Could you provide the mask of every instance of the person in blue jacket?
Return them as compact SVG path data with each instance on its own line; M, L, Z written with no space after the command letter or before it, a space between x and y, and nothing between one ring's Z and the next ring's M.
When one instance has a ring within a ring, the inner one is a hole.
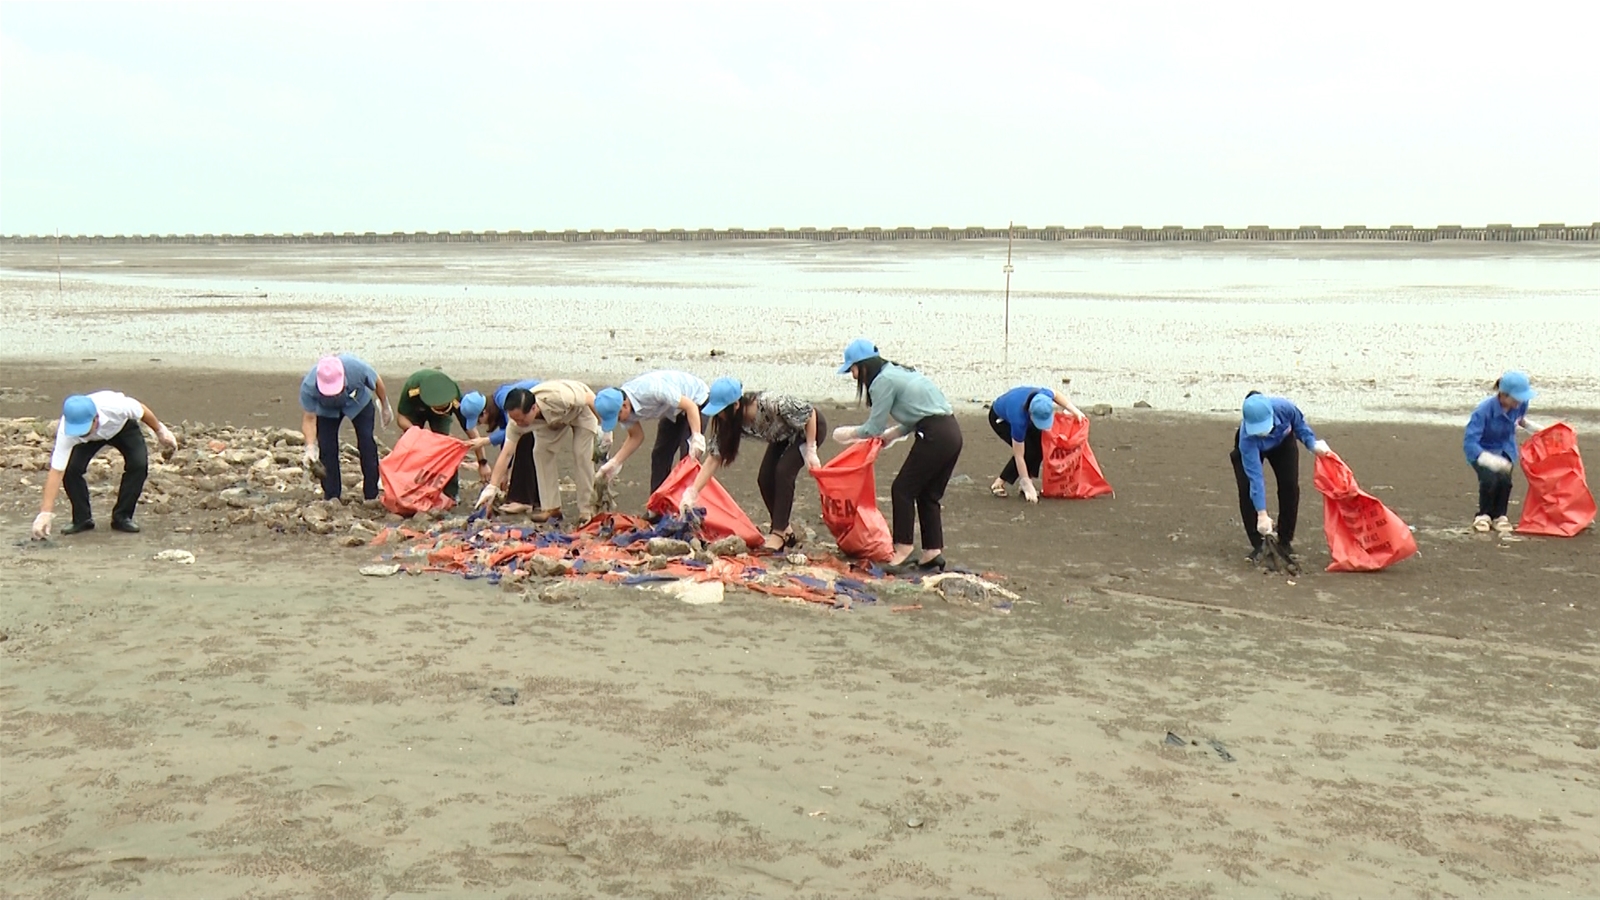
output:
M1053 426L1057 408L1066 411L1081 420L1085 415L1073 405L1064 393L1043 387L1019 386L1005 392L991 403L989 420L992 430L1012 448L1012 455L991 487L991 493L998 498L1007 498L1007 484L1018 483L1023 496L1029 502L1037 502L1040 496L1033 480L1039 476L1043 459L1042 435Z
M1526 419L1529 401L1537 394L1531 388L1528 376L1521 371L1507 371L1493 385L1496 393L1480 402L1471 415L1465 429L1463 448L1467 461L1477 474L1479 485L1479 503L1472 529L1484 534L1492 529L1504 533L1514 529L1507 515L1514 466L1519 458L1516 430L1522 428L1531 431L1536 430Z
M505 495L506 502L497 507L502 512L514 514L539 508L540 503L534 454L535 435L530 432L522 434L511 451L509 474ZM505 413L506 399L512 390L530 390L540 383L540 379L526 379L501 385L486 398L486 404L479 420L480 431L488 431L489 443L503 453L506 439L507 417Z
M1297 439L1319 457L1332 452L1327 443L1317 438L1297 406L1285 398L1267 396L1252 390L1242 404L1242 419L1230 457L1236 477L1242 523L1252 547L1251 562L1257 561L1263 545L1263 535L1274 534L1274 523L1267 511L1263 461L1271 465L1276 482L1279 507L1279 520L1276 533L1283 552L1293 558L1292 542L1296 531L1300 493Z

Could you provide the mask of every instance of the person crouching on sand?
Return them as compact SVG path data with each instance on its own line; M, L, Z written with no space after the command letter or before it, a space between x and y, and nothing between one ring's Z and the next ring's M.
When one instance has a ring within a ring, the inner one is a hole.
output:
M1514 530L1507 516L1514 466L1520 456L1515 432L1519 428L1537 430L1526 419L1529 401L1537 394L1531 388L1528 376L1520 371L1508 371L1494 383L1495 394L1486 398L1474 409L1465 428L1463 448L1467 461L1477 475L1479 486L1478 510L1472 525L1474 531L1485 533L1493 529L1502 533Z
M72 522L60 530L64 536L92 530L95 526L85 474L93 457L108 445L123 456L124 466L111 520L111 529L132 534L141 531L133 518L148 474L148 449L139 424L149 427L167 453L177 450L177 439L149 408L129 396L113 391L100 391L85 395L70 396L64 401L40 508L32 527L32 537L40 541L51 536L54 504L59 491L64 487L72 509Z
M478 434L477 421L485 405L485 398L478 391L463 395L456 381L437 369L424 369L415 373L405 382L396 410L398 424L402 431L415 427L425 427L439 434L450 434L452 418L460 422L476 455L480 479L487 482L491 472L484 447L489 442ZM459 498L459 474L454 474L445 487L443 493L453 499Z
M501 511L510 514L522 513L540 507L539 484L536 474L535 451L535 436L531 430L523 429L520 438L507 442L508 417L505 412L507 397L515 389L530 390L540 383L540 379L526 379L501 385L486 397L486 402L478 423L480 432L486 432L489 444L500 449L493 468L500 471L500 457L510 457L509 478L504 491L506 502L499 507ZM559 501L550 505L559 507Z
M679 507L684 510L694 509L698 496L720 467L732 464L738 456L742 437L747 436L766 442L767 447L758 471L757 484L771 520L764 546L770 551L798 547L799 541L790 525L796 484L802 466L821 467L816 448L827 423L811 403L788 395L759 392L744 393L741 381L726 377L713 380L703 413L710 418L709 456L692 486L684 493Z
M839 374L849 373L856 379L858 399L865 398L870 409L869 420L859 427L841 426L832 435L841 444L877 437L889 445L911 434L916 439L892 485L893 555L885 570L897 574L944 569L941 501L962 450L963 438L951 405L941 391L927 377L910 368L885 360L871 340L857 339L846 346ZM922 555L913 560L914 526L919 519L922 527ZM898 424L888 427L891 417Z
M625 462L644 441L643 421L655 420L659 422L651 458L650 492L654 492L668 477L677 461L686 453L702 459L706 451L701 410L709 395L709 388L701 379L682 371L655 371L641 375L617 388L607 387L596 394L593 406L604 434L609 434L621 424L627 425L627 437L622 446L600 469L598 476L610 481L616 477Z
M1064 394L1044 387L1020 386L1003 393L992 402L989 420L991 427L999 438L1008 443L1013 455L991 486L991 493L998 498L1007 497L1007 484L1018 483L1023 496L1029 502L1037 502L1040 496L1033 480L1039 476L1043 459L1042 435L1052 427L1057 409L1061 409L1080 419L1085 417Z
M384 383L372 367L353 354L324 356L303 379L300 390L300 404L303 410L302 431L305 441L304 456L308 465L321 465L320 479L324 498L337 501L342 495L339 433L342 420L349 418L355 433L362 475L363 498L371 502L379 495L379 454L374 432L375 419L381 419L384 426L391 424L394 416Z
M1271 464L1276 479L1280 518L1276 534L1283 553L1293 560L1292 542L1296 531L1300 490L1296 438L1319 457L1332 452L1327 443L1317 438L1298 407L1289 400L1251 391L1242 405L1242 419L1230 457L1236 478L1243 526L1253 549L1249 558L1253 563L1259 560L1264 541L1262 536L1274 533L1274 524L1266 509L1263 461Z
M514 445L525 434L533 436L534 468L539 484L537 494L543 506L531 517L537 524L562 520L560 477L557 460L563 448L569 447L573 465L573 481L578 486L580 521L586 521L595 513L589 501L592 493L589 489L594 480L594 447L601 425L592 408L596 396L588 386L578 381L556 379L543 381L531 388L514 388L501 401L508 421L506 441ZM478 506L489 510L514 464L503 451L478 501Z

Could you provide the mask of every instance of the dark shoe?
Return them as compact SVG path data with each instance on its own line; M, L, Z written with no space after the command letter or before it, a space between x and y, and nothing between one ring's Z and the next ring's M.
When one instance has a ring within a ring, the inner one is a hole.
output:
M124 533L134 534L138 533L142 530L139 525L131 519L117 520L114 519L111 525L112 530Z
M95 522L91 519L80 523L76 522L71 523L61 528L60 533L65 536L94 530L95 526Z
M916 567L919 571L928 572L943 572L946 567L946 562L941 552L930 560L923 562L917 562Z
M1261 547L1256 547L1247 557L1247 561L1256 567L1262 565L1262 557L1265 549Z
M1286 542L1279 542L1279 552L1285 559L1291 562L1299 562L1299 556L1294 551L1291 544Z
M897 564L885 564L881 569L886 575L895 576L907 576L920 575L922 571L915 559L909 557L904 561Z

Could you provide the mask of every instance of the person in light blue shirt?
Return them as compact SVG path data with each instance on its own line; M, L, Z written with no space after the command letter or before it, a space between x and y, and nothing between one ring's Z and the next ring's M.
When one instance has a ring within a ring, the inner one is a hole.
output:
M350 419L355 432L363 483L363 498L374 501L379 494L379 462L374 430L375 421L380 419L385 427L394 421L394 413L383 381L371 366L356 356L347 353L323 357L303 378L300 391L306 463L319 473L324 498L337 501L342 495L342 479L339 460L339 432L343 419Z
M1507 513L1512 485L1512 473L1519 456L1516 432L1518 428L1536 430L1527 420L1528 403L1537 394L1531 388L1528 376L1520 371L1507 371L1494 383L1495 394L1481 401L1471 415L1465 428L1463 448L1466 459L1477 475L1479 483L1478 512L1473 521L1473 530L1482 533L1494 530L1504 533L1514 530Z
M990 407L989 419L992 430L1012 448L1011 457L991 487L991 493L998 498L1007 497L1007 485L1017 482L1024 498L1029 502L1038 502L1039 494L1033 479L1039 476L1043 460L1042 435L1053 426L1057 409L1061 409L1080 419L1085 415L1073 405L1063 392L1035 386L1020 386L1007 391L994 400Z
M1230 457L1236 477L1242 523L1252 547L1251 560L1256 562L1262 549L1263 535L1274 534L1274 523L1267 510L1263 462L1271 464L1276 481L1279 506L1279 519L1276 532L1281 549L1293 559L1292 542L1296 531L1300 493L1297 440L1319 456L1332 452L1327 443L1318 439L1295 404L1281 397L1270 397L1252 390L1242 405L1242 419Z
M678 460L689 454L700 460L706 455L707 445L702 429L701 407L709 400L709 386L698 377L682 371L660 370L643 374L617 387L604 388L596 394L592 407L601 424L604 447L609 441L609 434L621 424L627 425L627 438L615 454L602 465L598 475L608 481L614 479L625 462L644 442L643 421L658 420L656 440L651 455L650 489L652 493L667 479Z
M865 398L870 410L868 421L860 426L842 426L834 430L833 438L842 444L878 437L888 446L909 435L916 438L892 486L892 512L893 554L886 569L895 575L944 570L942 518L942 497L953 474L963 446L963 437L949 401L933 382L917 371L885 360L871 341L860 337L846 347L840 374L850 373L856 380L858 399ZM913 560L915 524L922 527L922 554Z
M535 438L531 431L522 434L510 449L505 448L507 423L506 399L512 390L530 390L540 383L540 379L525 379L501 385L488 395L478 423L480 432L487 431L490 445L500 448L500 453L512 452L509 463L504 503L498 507L501 512L514 514L541 507L534 450Z

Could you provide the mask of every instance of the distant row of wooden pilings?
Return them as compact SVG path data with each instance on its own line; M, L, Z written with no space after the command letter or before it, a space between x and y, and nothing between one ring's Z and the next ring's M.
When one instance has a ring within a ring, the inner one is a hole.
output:
M1429 242L1447 240L1490 242L1564 241L1600 241L1600 222L1584 225L1546 223L1533 226L1494 224L1483 226L1442 225L1433 227L1348 225L1337 228L1304 225L1292 228L1255 225L1238 228L1216 225L1193 228L1180 226L1064 227L894 227L775 228L756 230L742 228L491 231L359 233L124 235L37 235L0 237L2 244L32 244L55 243L82 245L171 244L351 244L564 242L568 243L770 241L942 241L1014 239L1020 241L1210 242L1221 241L1337 241L1344 240Z

